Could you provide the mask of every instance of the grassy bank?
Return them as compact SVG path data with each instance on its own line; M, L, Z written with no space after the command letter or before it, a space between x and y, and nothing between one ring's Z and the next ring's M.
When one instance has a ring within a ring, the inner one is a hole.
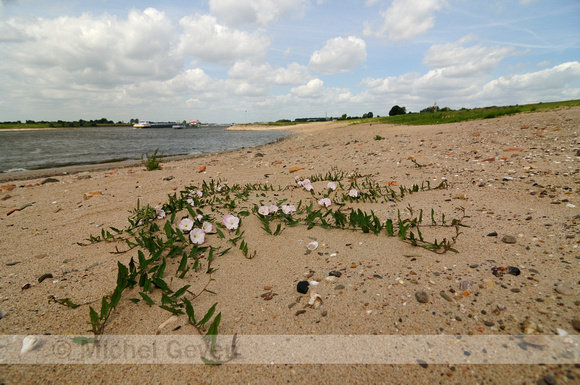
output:
M429 113L414 113L410 114L358 120L356 123L365 122L373 122L393 124L414 125L429 125L459 122L472 120L496 118L501 116L517 114L518 113L543 111L551 109L580 106L580 100L571 100L567 101L509 106L493 106L481 108L440 111Z

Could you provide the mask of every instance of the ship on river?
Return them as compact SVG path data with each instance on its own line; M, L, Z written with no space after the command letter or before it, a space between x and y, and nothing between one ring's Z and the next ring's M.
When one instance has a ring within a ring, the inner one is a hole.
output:
M173 122L159 122L141 121L137 122L139 123L134 124L133 128L170 128L172 127L177 123Z

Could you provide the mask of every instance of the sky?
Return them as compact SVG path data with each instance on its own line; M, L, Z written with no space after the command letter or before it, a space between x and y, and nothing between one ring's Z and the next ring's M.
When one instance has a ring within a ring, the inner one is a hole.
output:
M580 0L211 0L207 1L89 0L0 0L0 121L106 119L127 122L131 119L158 121L199 120L203 122L224 123L262 122L309 117L361 116L368 112L384 117L395 104L414 112L433 105L455 109L580 99Z

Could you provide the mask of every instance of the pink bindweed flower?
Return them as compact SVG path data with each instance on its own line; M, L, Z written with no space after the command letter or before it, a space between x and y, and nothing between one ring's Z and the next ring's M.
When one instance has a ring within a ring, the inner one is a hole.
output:
M348 194L349 196L354 198L358 197L358 191L355 189L351 189Z
M182 231L191 231L193 227L194 223L190 218L183 218L178 225L178 228Z
M203 197L203 193L202 191L194 190L192 191L190 191L189 195L192 196L197 195L197 197L201 198Z
M293 205L283 205L282 208L283 213L288 215L292 213L292 212L296 212L296 207Z
M166 214L164 210L162 209L156 209L157 219L162 219L166 217Z
M269 207L267 206L262 206L258 209L258 213L264 216L267 216L269 213Z
M323 198L318 201L318 204L322 206L329 207L332 203L330 198Z
M269 208L269 212L272 214L277 213L279 209L278 206L274 205L271 205L267 208Z
M186 202L192 206L195 206L195 203L193 199L191 198L189 198L185 201L188 201Z
M203 216L200 214L199 213L196 217L196 220L200 222L203 220Z
M236 217L230 214L224 217L223 222L227 229L232 230L234 230L238 228L239 222L239 218Z
M328 182L327 187L327 188L332 190L335 191L337 187L336 183L332 182Z
M313 189L313 187L310 181L309 180L305 180L303 184L304 189L308 191L312 191Z
M213 229L213 227L211 223L206 221L207 222L203 222L202 226L202 230L206 233L208 233L212 231Z
M198 228L194 228L190 233L190 239L192 243L197 244L203 244L205 240L205 233L202 229Z

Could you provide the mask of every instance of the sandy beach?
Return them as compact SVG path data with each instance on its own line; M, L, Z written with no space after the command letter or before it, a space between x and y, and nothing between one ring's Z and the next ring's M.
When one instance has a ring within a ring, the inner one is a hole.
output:
M219 335L240 337L240 356L221 366L165 362L140 364L27 364L25 359L43 351L42 344L0 366L0 382L5 383L324 383L528 383L574 384L580 381L578 345L553 362L517 364L517 359L547 350L545 337L566 335L577 340L580 326L580 232L577 224L580 219L580 107L435 126L404 126L326 122L280 127L295 134L266 146L164 161L162 170L148 171L138 163L94 167L0 176L0 331L3 336L70 336L90 334L89 304L99 311L102 297L115 290L118 266L138 257L139 247L117 255L128 247L124 241L89 243L87 239L111 228L128 229L128 218L137 206L162 207L171 195L215 181L215 186L255 186L234 208L202 198L215 230L226 214L239 216L251 259L229 241L234 233L224 228L225 240L213 231L206 235L205 245L232 249L212 260L212 280L203 268L180 278L175 274L180 258L168 259L165 277L174 292L186 284L196 294L206 286L210 291L191 300L199 320L216 301L216 313L221 312ZM350 336L422 336L509 336L519 344L511 362L494 360L494 351L464 351L448 363L417 360L377 363L372 359L342 358L330 364L310 361L306 352L319 350L315 342L304 341L291 359L254 362L244 352L244 336L335 336L334 345L325 348L328 355L354 350L343 338ZM311 230L303 221L295 226L273 219L272 230L281 222L281 235L268 234L254 207L293 205L300 211L310 203L313 210L327 210L318 203L326 195L333 199L330 208L348 213L351 209L372 212L382 221L414 218L423 209L422 235L429 241L455 240L452 251L437 253L385 234L364 233L360 228L323 228L318 222ZM150 294L156 305L147 306L136 287L126 290L107 322L105 334L185 338L199 333L184 314L176 316L158 306L163 302L158 288ZM367 199L368 190L363 182L394 191L397 199ZM341 175L336 192L328 190L325 175ZM82 306L74 309L49 299L67 299ZM310 282L306 295L297 291L298 282ZM401 194L402 188L425 187L412 193ZM312 192L304 188L304 179L311 179ZM447 226L456 218L466 227ZM359 197L347 197L351 189L356 189ZM199 260L208 268L207 254ZM175 226L188 211L178 214ZM464 360L473 354L473 364Z

